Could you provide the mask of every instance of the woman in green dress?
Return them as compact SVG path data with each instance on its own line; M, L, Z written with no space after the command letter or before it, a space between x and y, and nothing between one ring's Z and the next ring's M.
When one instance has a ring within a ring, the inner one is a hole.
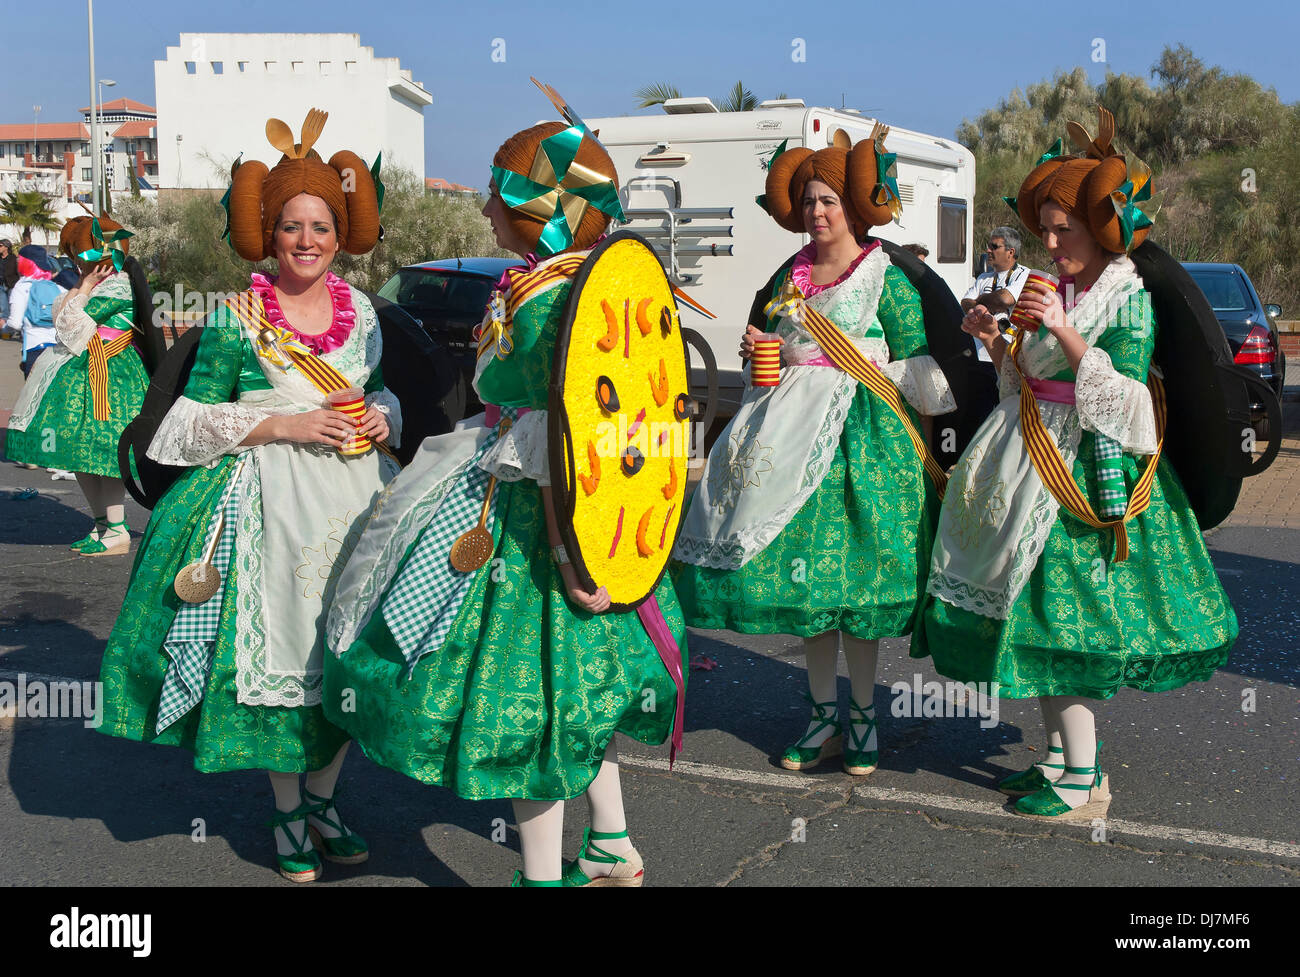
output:
M845 771L862 776L876 770L879 751L873 703L878 639L910 632L922 597L939 497L914 440L924 418L956 409L945 377L928 352L919 296L876 241L859 243L868 230L892 219L883 144L885 129L850 149L788 150L772 160L766 183L765 206L781 226L813 238L774 278L767 322L749 324L741 349L746 359L764 331L780 336L784 366L778 387L750 386L739 410L713 447L675 548L677 589L690 626L755 634L792 634L804 638L812 714L806 733L780 757L785 769L804 770L842 752ZM811 314L820 312L904 399L893 405L846 373L808 329ZM836 672L841 637L852 685L846 746L838 713Z
M515 134L496 151L487 215L501 246L527 259L528 268L508 271L493 296L482 330L475 387L488 412L463 421L451 434L427 439L409 466L388 486L344 572L327 630L325 714L353 736L372 760L426 783L439 784L468 799L513 799L524 865L516 884L641 886L644 864L627 836L614 737L616 731L648 744L662 743L673 730L677 689L637 612L612 612L606 589L584 590L561 543L551 496L547 446L547 397L554 346L576 271L605 230L617 203L558 209L553 202L544 216L512 193L543 159L568 159L590 188L618 187L610 157L585 127L551 122ZM480 569L461 572L448 560L453 541L475 525L482 511L491 535L491 553ZM562 868L563 802L586 792L592 818L577 860ZM679 649L685 645L685 626L666 575L653 593Z
M928 589L932 596L914 636L913 655L932 655L939 673L962 682L997 683L997 694L1012 698L1039 697L1047 735L1047 758L999 783L1020 815L1051 820L1087 820L1104 815L1110 804L1109 780L1102 774L1091 702L1112 697L1122 686L1159 692L1209 678L1225 661L1239 629L1177 475L1159 452L1164 420L1159 381L1147 382L1157 327L1150 298L1126 252L1144 241L1151 223L1133 204L1149 174L1111 149L1114 120L1102 109L1099 137L1077 139L1083 151L1077 159L1058 154L1032 170L1015 200L1023 223L1043 238L1064 294L1029 283L1019 306L1037 324L1021 330L1010 347L982 305L968 313L962 328L984 342L1000 371L1001 401L955 467L943 505Z
M73 471L95 519L91 533L69 547L87 557L125 555L130 541L124 506L125 491L118 463L118 441L125 426L138 414L150 379L133 340L146 334L152 309L148 287L138 266L127 269L128 231L110 218L82 216L66 222L60 234L60 251L77 262L81 282L54 306L56 344L37 359L10 418L6 452L11 459L27 465Z
M347 734L327 721L320 707L324 617L344 560L382 486L396 471L396 464L375 450L352 454L355 433L377 441L400 437L400 411L380 374L381 335L377 317L365 295L328 271L340 249L365 254L378 240L378 209L374 182L358 155L341 150L326 164L312 148L325 116L312 110L299 145L277 119L268 124L268 135L285 156L273 170L254 160L237 167L230 197L230 241L242 258L277 260L279 276L253 274L251 288L206 321L187 385L156 432L147 454L161 464L188 466L152 512L102 665L104 732L137 740L182 746L194 752L196 769L207 772L254 769L269 771L275 797L274 829L279 872L293 882L314 881L321 873L320 856L349 865L366 860L365 841L344 827L334 804L335 787L348 743ZM332 374L366 392L360 421L325 407L326 395L313 377ZM206 598L191 591L204 582L217 586ZM191 574L189 564L202 559L208 565Z

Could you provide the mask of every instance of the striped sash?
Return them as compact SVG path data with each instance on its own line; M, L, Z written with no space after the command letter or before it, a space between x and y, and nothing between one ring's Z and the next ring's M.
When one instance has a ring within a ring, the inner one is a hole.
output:
M497 342L500 356L507 356L511 349L511 328L514 315L523 304L544 289L556 283L573 277L586 259L587 254L569 254L544 266L522 274L508 273L510 279L501 302L496 301L499 293L494 293L493 300L489 305L490 316L479 337L478 356L482 355L490 343Z
M835 366L852 377L885 402L901 422L922 462L925 471L934 484L940 499L944 495L948 477L931 452L905 410L901 396L896 386L874 363L867 359L838 327L818 311L808 306L798 286L787 278L779 295L764 308L765 315L785 315L806 327L826 355Z
M1098 517L1074 480L1055 442L1042 421L1036 397L1022 370L1018 359L1022 340L1026 330L1019 330L1012 342L1008 353L1022 381L1020 397L1020 427L1032 462L1041 480L1060 505L1081 521L1097 529L1113 529L1116 544L1114 562L1123 562L1128 558L1129 552L1126 523L1147 509L1163 444L1167 418L1167 407L1163 383L1153 374L1149 373L1147 385L1152 397L1157 431L1157 446L1135 486L1126 510L1119 519L1103 519Z
M108 395L108 383L107 360L121 353L131 345L132 333L128 330L105 344L96 330L92 335L87 346L89 371L89 382L93 406L93 418L98 421L104 421L110 419L111 411Z
M316 388L326 395L355 386L342 374L293 338L289 331L267 324L255 335L259 352L278 366L287 368L286 360L299 370Z

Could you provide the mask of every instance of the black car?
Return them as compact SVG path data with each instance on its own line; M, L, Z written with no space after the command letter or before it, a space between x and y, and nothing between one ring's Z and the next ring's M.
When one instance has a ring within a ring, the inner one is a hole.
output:
M525 267L518 259L488 258L473 258L436 260L402 267L379 291L378 296L399 306L417 320L430 338L454 357L465 378L468 389L466 412L471 415L482 408L472 390L477 348L472 332L481 322L494 285L507 269Z
M1281 307L1275 304L1263 305L1250 279L1239 265L1226 263L1183 263L1206 297L1223 329L1235 362L1256 373L1281 397L1285 380L1286 363L1276 324L1282 313ZM1263 403L1252 403L1251 408L1256 421L1256 434L1262 440L1267 440L1269 436L1263 416Z

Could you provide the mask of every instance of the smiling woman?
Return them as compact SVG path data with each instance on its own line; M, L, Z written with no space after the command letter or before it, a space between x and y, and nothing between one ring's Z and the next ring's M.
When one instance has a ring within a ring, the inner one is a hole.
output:
M279 120L267 122L268 139L285 154L273 170L254 160L236 168L229 198L231 243L250 262L275 257L279 275L253 274L250 288L207 320L186 389L159 427L147 455L158 463L189 467L154 508L128 592L103 659L106 733L191 748L200 771L269 770L274 793L278 870L293 882L312 881L321 873L320 857L347 864L366 860L365 841L344 826L332 800L349 737L325 718L321 706L322 628L339 573L382 486L397 470L388 457L354 444L360 435L376 443L400 437L400 412L379 371L382 336L368 298L329 271L338 252L366 253L378 239L378 200L370 173L358 156L344 150L325 164L312 148L327 116L313 109L298 144ZM331 396L353 390L358 418L326 407Z

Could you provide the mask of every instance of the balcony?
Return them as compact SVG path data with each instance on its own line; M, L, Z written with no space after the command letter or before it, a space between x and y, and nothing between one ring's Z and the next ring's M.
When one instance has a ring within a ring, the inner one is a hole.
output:
M58 154L40 153L31 156L31 165L38 167L56 166L62 168L64 165L63 153Z

